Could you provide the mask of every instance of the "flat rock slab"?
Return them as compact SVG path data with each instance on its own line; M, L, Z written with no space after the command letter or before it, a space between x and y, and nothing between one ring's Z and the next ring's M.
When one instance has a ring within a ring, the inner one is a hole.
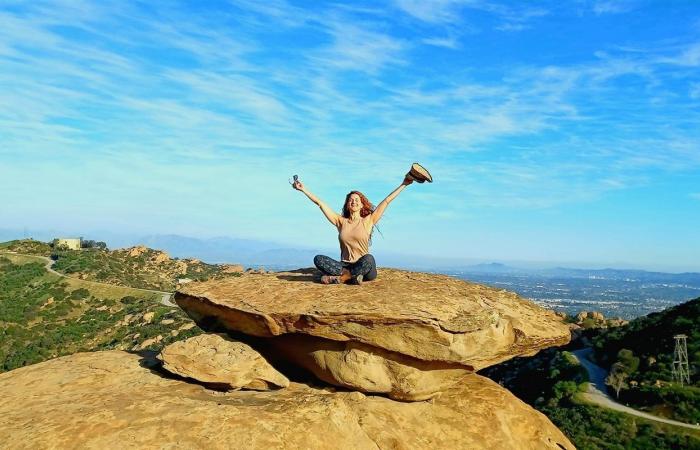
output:
M78 448L85 449L132 449L155 448L188 449L390 449L574 449L566 437L543 415L521 401L493 381L474 374L468 375L460 385L430 402L403 403L380 397L370 397L357 392L341 392L293 383L286 389L274 391L241 391L219 392L180 380L166 378L140 364L140 356L118 351L75 354L0 374L0 429L3 433L2 447L16 449Z
M216 334L204 334L181 341L176 342L164 348L158 357L163 363L163 367L168 371L177 375L190 378L206 384L210 384L227 389L242 389L265 390L287 387L290 381L268 363L262 355L245 343L234 341L227 337Z
M302 333L338 341L355 341L422 360L452 362L476 370L493 365L516 356L531 355L544 348L567 343L571 337L568 328L556 314L521 298L514 293L467 282L449 276L388 269L381 269L379 279L360 285L324 285L314 282L311 274L302 272L263 274L250 274L235 278L188 284L176 293L175 301L202 326L215 323L227 329L262 337L269 337L290 333Z

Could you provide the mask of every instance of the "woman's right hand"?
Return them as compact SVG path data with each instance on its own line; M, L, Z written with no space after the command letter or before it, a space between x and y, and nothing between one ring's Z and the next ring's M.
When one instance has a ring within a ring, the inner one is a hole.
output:
M302 191L304 190L304 185L300 182L302 181L296 180L292 185L293 188L297 190Z

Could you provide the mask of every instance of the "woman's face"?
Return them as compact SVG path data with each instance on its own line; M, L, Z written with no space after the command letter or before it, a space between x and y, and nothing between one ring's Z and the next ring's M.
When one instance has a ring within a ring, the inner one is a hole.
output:
M347 204L347 209L351 212L355 212L360 211L362 207L362 203L359 195L357 194L352 194L349 198Z

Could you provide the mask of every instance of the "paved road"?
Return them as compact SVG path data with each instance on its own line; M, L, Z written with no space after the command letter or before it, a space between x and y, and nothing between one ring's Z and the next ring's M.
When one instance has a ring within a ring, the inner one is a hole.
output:
M586 401L611 409L644 418L650 420L697 430L700 430L700 426L677 421L660 417L631 408L621 404L612 399L607 393L605 382L607 375L607 371L594 363L587 358L592 353L592 349L589 347L584 349L572 352L579 361L588 372L590 381L588 391L581 395Z
M139 288L135 288L127 286L120 286L112 284L88 280L83 280L78 278L70 277L54 270L52 267L55 261L47 257L35 255L22 254L11 252L0 252L0 254L5 253L12 255L22 256L40 259L45 261L46 263L45 267L47 271L55 275L65 278L69 278L81 281L81 282L108 286L117 286L144 292L159 294L161 295L160 303L165 306L172 307L178 307L171 300L174 293Z

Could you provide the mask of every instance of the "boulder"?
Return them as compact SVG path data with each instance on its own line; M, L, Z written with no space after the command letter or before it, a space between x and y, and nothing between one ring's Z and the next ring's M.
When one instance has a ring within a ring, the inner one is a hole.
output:
M137 257L148 251L149 250L145 246L139 245L130 248L126 250L129 257Z
M320 379L331 384L368 393L380 393L397 400L408 401L417 401L429 399L448 389L472 372L460 364L435 361L424 361L357 342L351 341L339 342L302 334L290 334L269 339L268 345L277 358L292 362L308 370Z
M236 273L243 273L245 270L243 266L238 264L223 264L222 266L221 264L222 270L222 272L227 274Z
M571 337L568 328L556 314L521 298L514 293L467 282L448 276L387 269L382 269L378 278L361 286L315 284L313 272L303 271L263 274L193 283L179 287L174 300L204 329L222 328L260 337L270 337L293 333L304 334L340 342L354 342L424 361L459 364L470 370L478 370L517 356L531 355L544 348L566 344Z
M264 390L287 387L290 381L268 363L259 353L245 343L233 341L226 337L215 334L203 334L182 341L176 342L164 348L158 358L163 362L163 367L168 371L177 375L190 378L206 384L214 385L228 389L243 389Z
M288 389L262 392L252 391L217 392L179 379L167 378L148 368L140 356L118 351L75 354L0 374L0 427L3 431L3 448L74 448L97 449L109 448L132 449L150 448L265 449L367 449L388 448L425 449L448 448L489 449L573 449L572 444L545 416L531 408L494 382L475 374L468 375L448 392L428 402L398 402L379 396L366 396L358 392L339 392L292 382Z
M629 321L619 318L612 318L607 321L607 325L610 327L616 327L628 325Z
M151 256L150 260L154 263L158 264L170 261L170 258L168 254L162 251L155 251L154 255Z
M581 338L583 335L584 328L577 324L571 323L568 324L568 325L571 335L572 342L573 341L575 341Z
M598 322L606 321L604 315L600 312L596 311L593 311L589 313L589 317Z

